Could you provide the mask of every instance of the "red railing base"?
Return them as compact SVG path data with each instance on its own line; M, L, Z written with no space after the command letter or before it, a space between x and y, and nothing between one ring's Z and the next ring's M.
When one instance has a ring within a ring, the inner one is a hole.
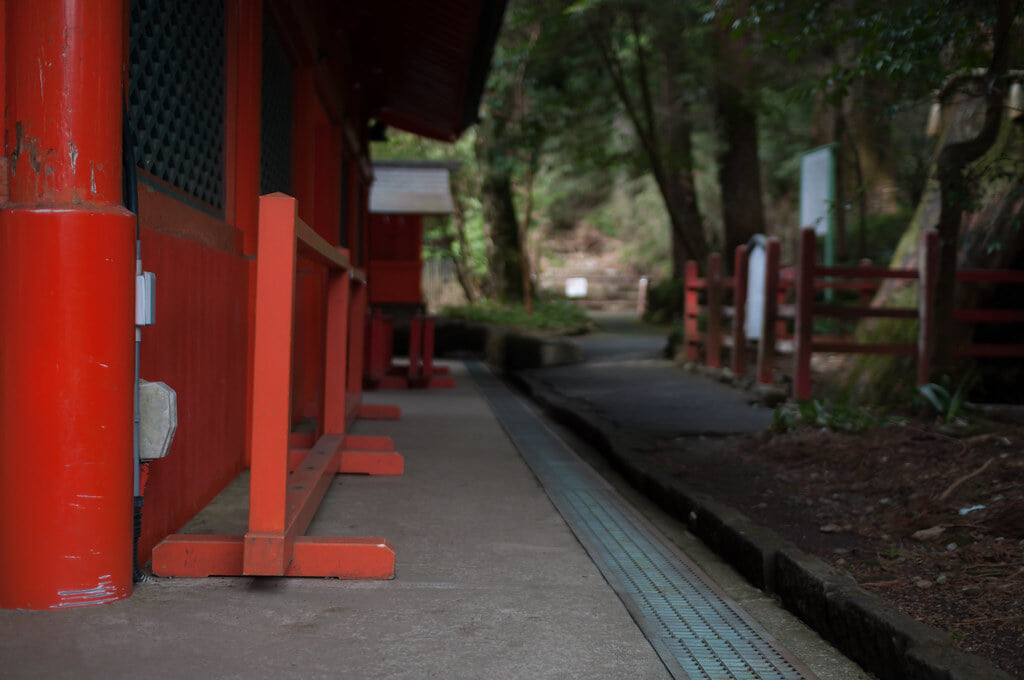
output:
M404 458L395 451L393 442L388 437L325 435L310 449L290 449L288 459L289 471L288 513L285 530L280 532L251 532L243 536L177 534L166 537L153 551L153 571L157 576L200 577L215 575L263 575L385 579L394 578L394 547L382 538L314 537L303 535L335 474L401 475L404 470ZM351 450L353 446L368 447L367 451Z
M291 561L281 575L295 577L327 577L343 579L393 579L395 575L395 548L390 542L381 538L315 537L301 536L294 541ZM244 537L224 535L179 535L168 536L153 552L153 572L159 576L193 578L242 575L244 562Z
M401 411L399 407L394 405L366 404L360 404L355 415L358 419L371 420L401 420Z

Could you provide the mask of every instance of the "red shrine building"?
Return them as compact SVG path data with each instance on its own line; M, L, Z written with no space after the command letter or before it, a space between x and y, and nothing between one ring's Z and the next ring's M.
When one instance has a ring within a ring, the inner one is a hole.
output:
M420 237L416 228L375 240L369 207L371 135L387 125L439 140L454 140L474 122L505 5L504 0L175 0L0 0L0 108L4 113L4 143L0 161L0 556L0 607L40 609L99 604L131 595L133 568L153 560L154 571L185 575L220 573L387 577L388 546L374 542L341 544L301 537L329 475L339 471L398 473L401 462L383 442L348 435L353 418L382 416L361 402L366 315L372 296L417 300L419 279L402 272L419 256L403 239ZM246 468L252 479L249 530L244 536L174 537L177 531ZM176 411L176 431L162 433L167 448L150 461L140 452L140 380L170 386L166 411ZM287 481L300 463L310 487L298 495ZM371 258L371 248L386 241L390 262Z

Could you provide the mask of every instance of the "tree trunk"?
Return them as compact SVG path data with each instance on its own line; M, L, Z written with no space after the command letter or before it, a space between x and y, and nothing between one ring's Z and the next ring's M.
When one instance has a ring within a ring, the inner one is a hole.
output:
M716 28L716 63L715 67L716 119L719 145L718 176L721 189L724 236L724 253L731 254L740 245L748 242L753 235L765 232L765 227L758 147L757 113L753 95L752 61L748 53L749 38L731 36L732 15L726 14L720 20ZM745 5L736 10L745 11Z
M684 25L680 12L667 12L655 18L645 15L641 5L630 5L624 13L628 18L628 32L632 34L635 60L629 66L622 57L622 51L611 35L610 26L619 15L617 11L606 12L590 21L588 28L616 94L630 121L664 203L671 227L673 277L681 280L687 259L706 260L708 246L698 206L693 170L691 110L685 92L676 79L687 72L689 65L681 48ZM643 21L662 21L653 27L653 50L647 48ZM656 107L652 89L658 87Z
M703 266L710 250L704 233L703 222L699 209L692 164L692 128L687 111L685 115L678 113L665 121L665 142L669 159L668 167L661 169L666 179L661 189L669 215L672 232L673 278L683 278L686 260L695 259Z
M473 304L477 299L477 293L472 274L472 258L465 228L465 215L461 197L457 190L453 195L455 238L449 235L448 249L451 254L455 268L457 279L463 291L468 303ZM452 241L456 241L458 245L457 253L453 246Z
M494 294L499 301L506 303L521 303L523 298L520 231L514 205L511 173L514 166L511 151L507 149L508 119L500 117L504 112L494 111L479 125L476 149L481 180L480 191L483 219L489 233L488 258Z
M662 53L663 59L660 64L657 119L655 127L660 132L657 152L651 159L656 179L668 212L672 231L672 252L673 278L683 278L686 260L695 259L703 266L709 252L709 248L699 207L695 181L692 137L693 131L691 107L684 93L679 91L676 71L666 53Z
M940 227L943 213L956 215L956 248L952 249L954 268L946 262L940 276L949 276L947 292L937 291L937 308L945 306L948 326L943 328L936 318L936 333L950 351L957 342L968 340L971 328L950 323L953 308L984 307L993 288L974 285L957 286L949 272L958 268L1010 268L1024 255L1024 230L1018 226L1024 221L1024 178L1018 170L1024 161L1024 132L1020 125L1003 116L995 139L984 155L961 170L960 177L966 181L975 200L974 208L966 211L961 201L950 211L943 205L949 198L940 181L937 163L933 168L916 212L897 248L890 265L895 268L914 268L918 265L917 248L921 230ZM911 359L893 357L849 356L844 363L848 384L869 399L891 398L908 395L915 386L906 382L906 376L915 374ZM986 106L983 98L962 95L944 105L946 129L941 146L977 137ZM857 329L858 340L865 342L915 342L914 324L890 320L865 321ZM917 298L917 282L890 280L881 287L871 305L879 307L915 307ZM944 368L936 368L932 375L949 368L948 362Z
M523 298L523 286L521 264L521 244L519 236L519 226L514 209L511 179L508 173L497 171L492 167L484 171L481 187L482 210L485 223L490 231L490 245L489 260L497 299L506 303L521 303Z

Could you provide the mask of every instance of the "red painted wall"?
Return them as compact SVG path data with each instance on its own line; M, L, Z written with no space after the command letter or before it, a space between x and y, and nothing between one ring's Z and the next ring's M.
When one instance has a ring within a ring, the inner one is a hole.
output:
M168 383L178 394L178 429L167 457L151 463L143 516L143 531L139 547L140 562L148 561L153 545L185 524L245 467L248 306L248 278L252 261L234 252L198 242L225 243L239 240L231 226L143 186L139 189L143 269L156 273L156 324L142 329L141 378ZM191 235L174 235L151 228L156 224L166 228L169 224L188 225Z
M369 238L370 258L368 272L370 304L398 303L403 304L419 304L423 301L421 289L422 261L421 257L423 222L423 217L419 215L374 214L371 218Z

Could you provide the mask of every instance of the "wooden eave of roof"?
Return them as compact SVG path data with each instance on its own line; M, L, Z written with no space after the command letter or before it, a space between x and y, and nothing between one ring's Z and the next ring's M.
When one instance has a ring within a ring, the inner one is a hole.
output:
M379 119L390 126L435 139L453 140L474 123L507 0L377 0L373 2L328 2L325 7L331 32L335 39L346 43L352 58L352 69L348 74L366 104L365 116Z

